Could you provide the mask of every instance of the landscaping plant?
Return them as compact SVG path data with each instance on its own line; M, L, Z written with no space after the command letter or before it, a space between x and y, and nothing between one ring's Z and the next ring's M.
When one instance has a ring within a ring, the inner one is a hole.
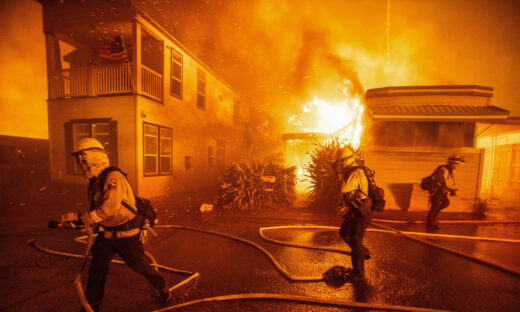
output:
M339 168L335 168L334 163L338 158L340 151L344 148L350 148L358 153L360 152L348 144L342 144L337 137L335 139L319 144L311 154L306 168L308 173L308 177L311 184L311 190L308 194L311 206L318 206L331 209L336 209L342 204L341 183L338 179L336 172Z
M246 210L264 207L289 206L296 200L295 182L296 178L295 171L295 167L285 167L281 162L271 161L262 162L254 161L246 163L233 163L223 174L220 178L220 186L219 193L217 197L217 206L227 209L233 209Z

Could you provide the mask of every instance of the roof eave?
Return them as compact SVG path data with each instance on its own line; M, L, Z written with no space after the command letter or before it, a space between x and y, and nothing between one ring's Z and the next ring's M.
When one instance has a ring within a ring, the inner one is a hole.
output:
M465 116L449 115L451 116L441 115L380 115L371 115L371 119L374 121L452 121L487 121L506 120L508 117L508 115L483 115Z

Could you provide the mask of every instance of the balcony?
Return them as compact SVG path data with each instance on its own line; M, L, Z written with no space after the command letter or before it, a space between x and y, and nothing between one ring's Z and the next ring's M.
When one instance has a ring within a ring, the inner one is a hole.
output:
M162 102L163 98L163 76L149 68L143 65L140 66L141 73L139 82L132 75L132 63L120 63L122 64L98 65L94 65L77 68L63 69L53 73L49 77L48 85L49 99L68 99L86 97L91 97L132 94L137 94L145 96L157 101Z

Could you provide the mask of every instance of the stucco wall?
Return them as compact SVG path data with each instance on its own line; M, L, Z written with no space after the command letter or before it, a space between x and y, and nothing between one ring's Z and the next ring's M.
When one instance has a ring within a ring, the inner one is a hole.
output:
M66 154L64 123L74 119L83 119L110 118L118 122L118 164L121 169L127 173L130 180L134 183L136 180L136 170L135 163L136 159L135 146L136 142L135 115L135 96L115 96L113 97L107 97L91 98L68 100L49 100L48 104L50 136L50 150L51 178L54 180L61 180L67 182L79 182L83 181L83 177L67 174L66 165L66 157L72 157Z

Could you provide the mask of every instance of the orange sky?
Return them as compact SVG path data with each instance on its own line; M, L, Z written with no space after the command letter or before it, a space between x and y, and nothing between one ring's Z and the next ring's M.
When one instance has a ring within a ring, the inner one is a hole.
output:
M520 64L520 0L372 0L368 1L350 0L315 1L311 0L235 0L145 1L137 2L157 20L165 25L182 42L233 86L240 91L246 100L254 104L258 111L273 114L282 125L302 104L316 96L320 98L337 98L342 96L341 90L347 80L351 93L360 93L369 88L402 85L455 84L478 84L495 88L492 104L511 110L513 114L520 115L520 91L517 72ZM0 0L0 23L4 32L0 40L2 55L0 63L1 70L0 114L5 117L0 126L0 135L14 135L47 138L46 93L44 42L38 3L32 0L9 1ZM387 24L387 12L391 18Z
M45 42L42 25L41 5L33 0L20 0L14 1L0 0L0 27L3 31L0 37L0 115L3 119L0 123L0 135L15 136L48 139L48 124L46 102L47 90L45 54Z

